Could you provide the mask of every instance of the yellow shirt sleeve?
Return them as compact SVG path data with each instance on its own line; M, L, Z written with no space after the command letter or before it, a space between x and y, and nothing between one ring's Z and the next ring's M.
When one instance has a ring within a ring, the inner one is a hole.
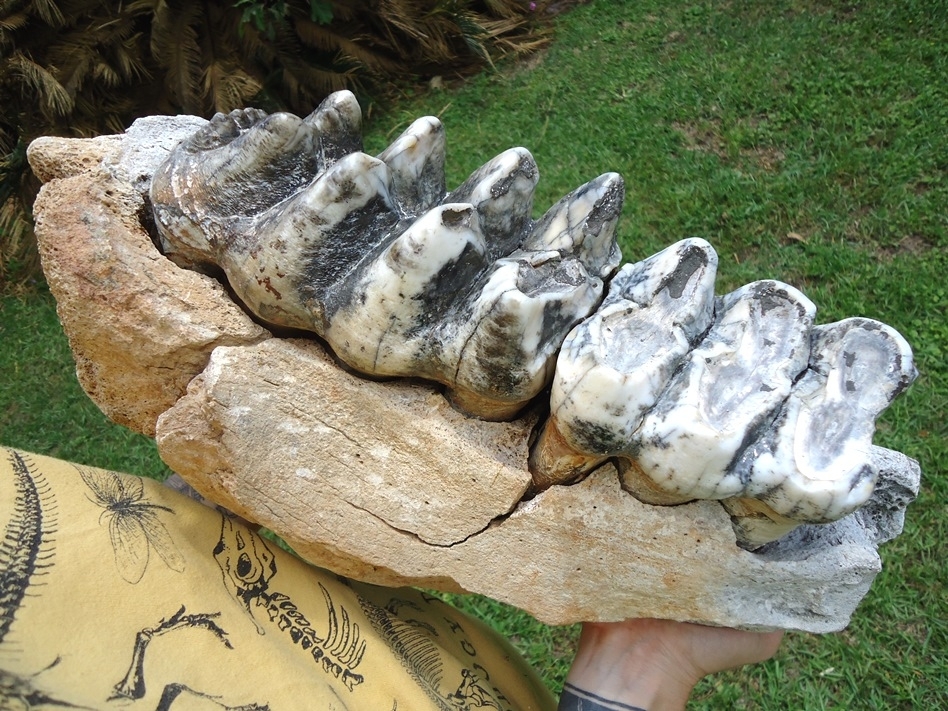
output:
M208 508L153 481L7 449L0 450L0 651L0 708L177 709L404 711L487 709L519 711L555 709L555 702L533 671L497 633L420 590L383 588L354 582L306 564L226 514Z

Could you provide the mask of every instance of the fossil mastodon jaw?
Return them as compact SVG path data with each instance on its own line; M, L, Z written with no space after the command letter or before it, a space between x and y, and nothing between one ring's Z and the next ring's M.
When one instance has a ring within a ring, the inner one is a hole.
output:
M537 489L576 481L609 458L616 458L625 489L648 504L672 504L698 499L727 500L741 545L757 547L786 533L788 521L819 523L839 519L867 501L876 479L868 454L875 417L915 377L911 351L900 335L884 325L862 319L813 330L816 307L793 287L773 281L757 282L715 301L716 253L703 239L687 239L612 276L620 257L613 235L623 196L622 178L608 173L563 198L535 223L530 218L538 167L524 148L510 149L488 162L448 195L444 186L444 130L436 118L421 118L375 159L361 152L359 107L351 93L339 92L306 118L246 110L218 116L174 150L156 173L151 189L156 221L168 253L220 266L245 306L266 322L316 332L347 365L367 375L417 377L443 383L454 405L477 418L511 418L552 383L551 412L530 461ZM745 498L759 501L750 522L745 521ZM770 511L773 525L763 523L762 512Z
M137 122L126 135L92 140L40 139L29 150L34 169L47 183L35 208L45 269L88 392L111 417L157 436L161 455L203 494L280 533L306 558L341 572L385 584L411 583L481 592L523 607L549 622L653 616L741 626L825 630L842 628L879 567L875 545L899 533L905 506L918 486L918 467L902 454L871 446L868 465L879 475L866 505L833 523L804 524L753 554L736 546L729 513L715 500L654 507L635 498L655 496L629 465L660 461L661 445L650 454L615 439L607 454L570 449L575 458L610 458L574 486L538 487L526 464L536 411L507 423L465 418L418 382L371 382L337 368L314 339L275 338L248 318L216 280L178 267L159 253L146 231L145 207L150 178L173 146L207 125L198 119L157 117ZM808 304L784 284L763 281L715 299L706 332L677 318L674 332L695 334L649 412L669 414L647 426L673 442L664 424L687 420L709 403L769 401L762 389L744 394L714 373L731 371L726 353L753 354L760 365L744 380L771 386L793 368L754 334L775 332L769 309L806 316ZM587 273L609 283L607 303L619 303L630 317L646 309L675 316L674 300L712 278L713 249L692 239L651 260L641 283L587 267ZM600 233L608 221L574 221L571 205L610 194L618 179L608 176L575 194L541 221L551 233L550 251L607 265L611 248L576 236ZM804 373L817 380L849 366L828 368L820 354L830 344L804 323L784 322L790 337L804 340ZM769 419L753 417L757 404L733 417L712 409L702 415L732 442L741 428L777 433L781 407ZM689 462L688 475L699 485L662 492L679 500L704 486L712 463ZM748 522L761 514L744 499L731 497L725 503ZM334 141L315 141L319 160L344 160ZM181 246L174 258L193 264L207 259ZM393 190L411 193L410 180L392 180ZM666 329L641 331L646 341L667 335ZM420 205L429 189L419 187L409 200ZM879 404L864 401L856 411L869 413ZM890 359L893 374L912 370ZM671 392L696 393L696 397L672 398ZM707 318L693 304L683 311Z

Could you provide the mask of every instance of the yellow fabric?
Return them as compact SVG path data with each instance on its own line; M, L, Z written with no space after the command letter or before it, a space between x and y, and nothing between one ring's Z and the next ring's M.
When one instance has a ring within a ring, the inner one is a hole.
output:
M230 518L152 481L0 448L0 621L0 709L18 708L320 710L423 711L427 709L553 709L556 704L535 675L505 641L484 626L418 590L380 588L352 582L306 564Z

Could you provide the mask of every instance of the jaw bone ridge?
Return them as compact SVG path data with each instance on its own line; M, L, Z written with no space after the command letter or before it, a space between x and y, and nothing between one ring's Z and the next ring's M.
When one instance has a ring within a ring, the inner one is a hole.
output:
M536 490L576 481L608 459L615 459L623 488L646 503L675 504L699 498L720 500L731 515L740 545L754 549L802 522L825 522L847 514L868 497L876 478L868 456L875 418L914 377L911 349L893 329L865 318L813 327L815 306L789 285L765 279L715 299L716 253L704 239L687 239L623 269L615 232L625 193L621 176L609 172L567 194L535 222L530 218L539 170L524 148L506 150L470 175L457 189L445 192L445 128L433 116L418 119L375 158L362 153L361 112L353 94L334 93L306 118L247 109L219 115L173 152L152 179L152 205L165 253L184 267L219 266L246 307L271 324L308 330L322 337L340 360L360 373L382 377L419 377L441 383L456 408L483 419L510 419L550 387L550 414L529 455Z

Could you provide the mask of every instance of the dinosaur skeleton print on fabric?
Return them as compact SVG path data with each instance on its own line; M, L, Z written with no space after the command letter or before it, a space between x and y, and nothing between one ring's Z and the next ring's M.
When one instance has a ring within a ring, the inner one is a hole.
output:
M0 448L0 609L0 708L169 709L268 711L311 709L334 711L382 710L553 709L556 704L535 675L504 640L478 622L418 590L380 588L353 582L305 564L236 520L152 481Z

